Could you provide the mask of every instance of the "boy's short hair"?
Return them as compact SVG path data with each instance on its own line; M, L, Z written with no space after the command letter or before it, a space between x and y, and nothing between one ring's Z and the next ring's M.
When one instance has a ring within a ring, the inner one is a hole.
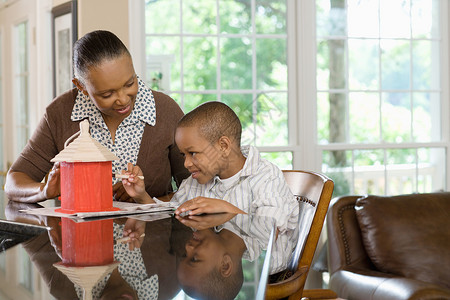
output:
M241 122L235 112L228 106L222 102L214 101L210 101L200 105L184 116L179 122L177 127L197 127L201 135L207 140L212 143L216 143L221 136L226 136L232 139L239 147L241 138L242 128Z
M242 262L240 259L236 261L237 264L231 276L225 277L223 276L218 268L214 268L200 280L199 279L200 286L194 287L181 285L184 292L189 296L196 299L201 300L217 299L218 300L231 300L235 299L243 285L244 278L243 273Z

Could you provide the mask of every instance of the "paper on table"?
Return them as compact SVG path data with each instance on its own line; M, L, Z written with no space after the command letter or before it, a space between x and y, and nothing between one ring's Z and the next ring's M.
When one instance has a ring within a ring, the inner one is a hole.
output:
M175 211L176 207L173 203L167 202L158 203L150 204L140 204L123 202L113 201L113 206L120 209L116 211L109 211L87 212L78 212L70 214L57 212L56 209L61 208L59 207L36 208L32 209L22 210L21 211L29 214L38 215L53 216L58 217L81 218L99 217L110 216L133 214L167 212Z
M167 202L154 203L146 204L142 204L123 202L114 202L114 207L121 208L119 209L129 211L150 210L158 210L158 208L165 209L163 208L168 208L176 209L176 207L173 203Z

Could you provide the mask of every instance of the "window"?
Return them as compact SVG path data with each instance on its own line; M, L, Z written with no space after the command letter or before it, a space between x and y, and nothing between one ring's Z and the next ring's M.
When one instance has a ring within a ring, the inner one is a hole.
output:
M303 1L285 0L274 1L248 0L237 1L145 0L145 78L148 84L171 95L186 112L205 101L218 100L229 104L238 114L244 126L243 142L255 145L261 150L264 156L284 169L309 169L327 173L335 182L335 196L352 193L394 194L414 192L428 192L446 188L448 135L448 117L441 114L448 111L447 68L443 54L447 53L447 2L440 0L307 0Z
M238 114L243 125L243 144L250 144L262 147L271 147L276 151L263 153L284 168L292 168L292 153L285 147L289 144L288 137L287 48L287 1L218 1L166 0L164 1L146 1L145 11L146 61L146 80L148 85L170 94L180 105L186 113L201 103L212 100L219 100L229 105Z
M321 0L317 2L317 101L318 141L323 151L322 160L322 170L335 180L336 188L335 195L368 193L381 195L436 191L445 188L446 145L443 141L441 115L441 100L443 96L440 86L441 66L442 45L439 14L443 2L423 0L349 0L345 1L331 0Z

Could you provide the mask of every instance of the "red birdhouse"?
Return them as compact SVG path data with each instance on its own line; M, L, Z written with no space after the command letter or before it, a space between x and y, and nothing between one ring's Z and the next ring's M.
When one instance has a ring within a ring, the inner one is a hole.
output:
M74 141L67 145L74 136L70 137L66 142L65 148L50 161L55 162L60 162L61 205L62 206L56 211L70 214L80 212L93 212L119 210L113 207L112 176L112 160L116 160L119 158L111 152L105 147L91 137L89 133L89 124L88 120L83 120L80 124L80 131L75 135L80 134Z

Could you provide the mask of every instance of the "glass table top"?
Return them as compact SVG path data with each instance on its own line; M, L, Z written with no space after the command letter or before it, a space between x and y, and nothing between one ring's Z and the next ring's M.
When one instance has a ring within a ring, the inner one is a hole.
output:
M223 214L205 215L194 222L183 224L168 212L76 220L72 218L26 214L23 210L32 208L58 206L58 200L48 200L39 204L26 204L7 201L2 191L0 217L0 299L97 299L108 299L113 296L123 295L122 299L179 299L216 298L220 295L237 299L262 299L270 268L270 251L272 247L274 231L273 219L239 214L225 223ZM132 238L126 242L124 235Z

